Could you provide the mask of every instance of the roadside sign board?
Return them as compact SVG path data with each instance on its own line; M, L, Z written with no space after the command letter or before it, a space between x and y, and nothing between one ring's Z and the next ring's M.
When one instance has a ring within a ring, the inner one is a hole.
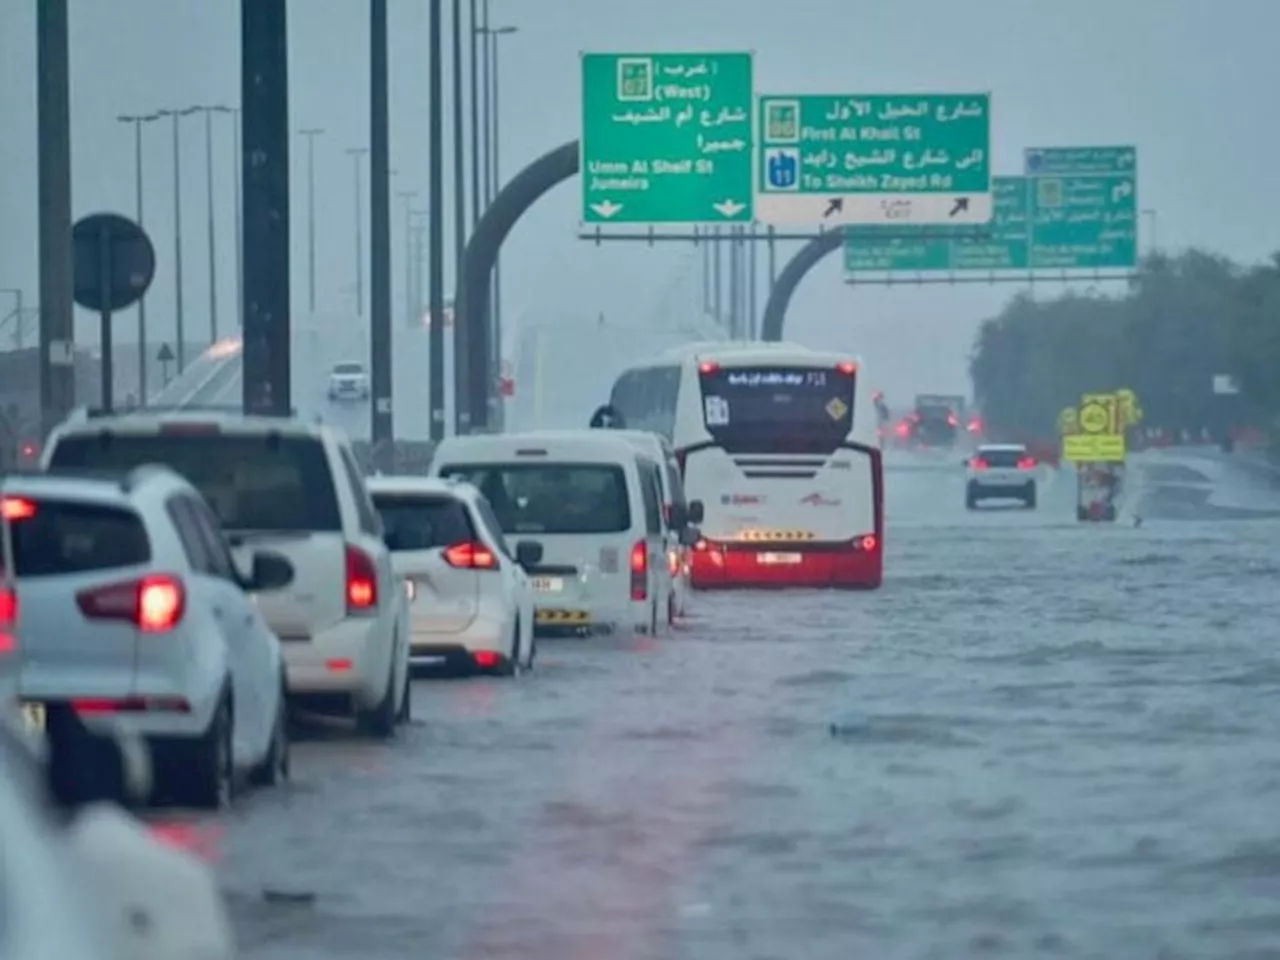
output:
M580 143L581 216L584 223L665 224L745 223L752 221L753 136L752 132L753 60L751 53L653 53L641 54L587 53L581 54L582 124Z
M1030 262L1033 269L1080 269L1133 268L1137 262L1137 160L1135 147L1089 147L1081 148L1029 148L1025 153L1025 172L1030 182Z
M758 98L758 149L756 159L756 220L778 226L861 224L986 224L993 216L990 167L990 94L978 94L830 95L771 95Z
M1117 393L1083 395L1075 419L1077 431L1063 436L1063 460L1079 463L1123 462L1126 458L1126 447L1123 416L1124 399Z
M848 227L845 236L845 272L925 273L930 272L1131 269L1136 266L1138 253L1136 149L1131 147L1038 149L1027 152L1027 176L993 178L994 214L986 239L974 238L975 226L948 238L941 228L919 229L920 239L911 238L912 228Z
M1027 181L1021 177L993 177L992 182L994 219L986 225L919 227L920 239L902 235L913 230L883 226L847 226L844 250L846 272L924 272L970 270L1007 270L1024 269L1028 266ZM987 237L973 236L984 231Z

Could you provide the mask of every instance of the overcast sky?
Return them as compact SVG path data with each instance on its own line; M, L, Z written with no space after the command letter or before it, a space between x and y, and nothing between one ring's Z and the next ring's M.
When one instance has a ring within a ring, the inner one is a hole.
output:
M1243 260L1258 260L1276 249L1280 207L1274 163L1280 144L1272 99L1280 85L1280 4L1272 0L1036 0L794 0L786 4L759 0L492 0L495 22L520 28L502 41L501 123L505 175L578 134L578 51L754 50L760 92L866 93L992 91L996 171L1017 174L1026 146L1137 144L1140 206L1158 210L1158 242L1165 247L1204 246ZM74 211L135 210L133 138L117 115L197 103L238 103L238 6L233 0L71 0ZM836 255L809 276L792 305L787 338L861 352L879 383L894 394L967 388L966 359L976 325L1014 291L1014 287L848 288ZM509 313L540 323L603 313L615 324L661 323L698 306L688 250L618 244L598 249L576 239L579 193L576 184L565 184L522 219L505 249L504 280ZM352 313L354 170L346 149L368 145L368 4L359 0L292 0L291 14L291 126L325 128L317 145L320 310ZM0 0L0 287L22 287L30 304L37 299L34 0ZM392 164L399 172L392 189L427 189L427 0L392 0ZM146 220L159 248L160 268L151 299L152 340L172 336L172 135L166 121L146 129ZM183 120L183 214L188 326L197 337L209 327L203 123ZM221 330L235 325L231 121L217 117L214 167ZM305 150L294 139L294 304L305 308ZM397 200L395 303L402 304L402 210ZM92 337L92 321L81 316L77 337Z

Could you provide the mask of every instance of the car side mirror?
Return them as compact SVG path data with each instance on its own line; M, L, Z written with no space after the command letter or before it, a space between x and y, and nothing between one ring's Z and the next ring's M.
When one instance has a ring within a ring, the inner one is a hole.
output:
M282 555L271 551L258 551L253 554L252 567L252 574L250 587L251 591L268 591L282 589L294 581L295 571L292 562Z
M698 525L702 523L704 519L704 503L700 500L692 500L687 505L687 511L686 524Z
M680 529L679 537L679 541L682 546L691 547L695 546L701 538L701 531L695 526L686 526Z
M516 563L526 570L539 564L542 560L544 551L542 544L532 541L522 541L516 544Z

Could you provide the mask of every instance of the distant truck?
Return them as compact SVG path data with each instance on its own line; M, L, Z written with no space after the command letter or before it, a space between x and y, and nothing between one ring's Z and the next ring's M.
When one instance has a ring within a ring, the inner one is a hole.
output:
M910 426L910 439L914 445L932 448L949 448L954 446L958 438L965 429L966 398L958 395L936 395L924 394L916 396L913 410L908 419Z

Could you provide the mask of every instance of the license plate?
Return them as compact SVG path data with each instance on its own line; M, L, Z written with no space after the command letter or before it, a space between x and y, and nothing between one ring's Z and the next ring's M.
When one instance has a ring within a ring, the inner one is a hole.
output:
M25 727L31 732L43 733L46 725L46 712L44 703L25 702L20 705Z
M783 565L798 564L802 562L802 555L798 553L782 553L766 552L758 554L758 563L768 565Z
M564 588L564 578L556 577L535 576L530 578L533 589L539 592L561 592Z

